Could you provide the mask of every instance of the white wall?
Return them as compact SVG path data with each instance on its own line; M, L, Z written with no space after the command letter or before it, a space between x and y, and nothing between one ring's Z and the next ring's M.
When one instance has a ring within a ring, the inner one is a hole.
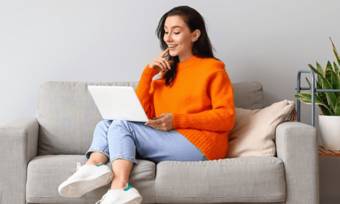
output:
M208 33L215 49L216 56L226 64L226 69L233 83L251 81L259 81L264 88L266 106L278 101L286 99L295 101L297 70L309 70L308 63L315 65L316 61L325 66L327 60L334 61L329 36L340 50L340 33L339 20L340 1L334 0L321 1L311 0L287 0L283 1L259 0L216 0L212 1L184 0L163 1L151 0L110 1L106 0L97 1L81 0L33 0L27 1L1 0L0 8L0 126L19 117L36 117L37 98L39 86L44 82L53 80L58 81L108 82L117 81L138 81L145 66L160 54L159 42L154 32L161 16L175 6L188 5L200 12L208 24ZM340 198L337 185L340 181L340 160L336 158L320 158L320 193L322 203L338 203ZM311 125L310 112L310 105L301 103L301 122ZM305 77L311 77L307 74L302 74L302 86L307 87ZM317 128L317 116L321 111L316 106L316 124Z

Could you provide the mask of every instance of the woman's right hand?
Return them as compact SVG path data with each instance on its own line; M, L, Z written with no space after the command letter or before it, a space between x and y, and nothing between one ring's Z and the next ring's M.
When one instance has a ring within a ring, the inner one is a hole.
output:
M149 67L155 69L159 71L165 72L169 70L167 69L171 69L171 65L172 61L167 61L165 57L164 59L165 54L168 52L169 48L169 47L161 53L159 57L154 58L154 59L149 65Z

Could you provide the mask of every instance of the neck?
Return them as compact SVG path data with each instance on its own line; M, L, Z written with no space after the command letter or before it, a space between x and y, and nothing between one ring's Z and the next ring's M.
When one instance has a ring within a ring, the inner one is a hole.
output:
M181 62L185 61L193 56L195 56L191 53L188 54L184 56L179 56L179 62Z

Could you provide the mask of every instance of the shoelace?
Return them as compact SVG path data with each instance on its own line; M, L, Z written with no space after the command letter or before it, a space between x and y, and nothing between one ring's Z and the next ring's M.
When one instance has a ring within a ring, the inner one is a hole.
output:
M79 162L77 162L77 166L76 171L78 171L81 167L81 163Z
M75 175L75 173L77 173L77 172L81 167L81 163L79 162L77 162L77 166L76 171L74 174L70 176L69 175L68 179L74 175Z
M105 199L107 195L107 194L108 193L104 194L102 198L98 201L94 204L98 204L103 203L103 202Z

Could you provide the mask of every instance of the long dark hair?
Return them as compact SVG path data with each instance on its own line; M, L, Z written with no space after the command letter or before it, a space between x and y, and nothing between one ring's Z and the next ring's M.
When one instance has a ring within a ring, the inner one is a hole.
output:
M201 33L199 37L193 44L192 50L192 54L200 58L214 58L219 61L221 61L215 57L212 50L215 50L212 46L205 27L205 22L202 16L194 9L188 6L179 6L172 9L163 15L160 20L158 26L156 30L156 34L160 41L160 46L162 50L166 50L168 46L163 39L164 33L165 33L164 28L165 21L168 16L174 16L176 15L181 17L187 25L191 32L196 31L194 30L199 29ZM179 61L179 57L177 56L172 57L173 61L171 65L171 70L168 70L164 75L162 79L165 79L165 85L167 86L171 85L176 76L177 70L177 65Z

